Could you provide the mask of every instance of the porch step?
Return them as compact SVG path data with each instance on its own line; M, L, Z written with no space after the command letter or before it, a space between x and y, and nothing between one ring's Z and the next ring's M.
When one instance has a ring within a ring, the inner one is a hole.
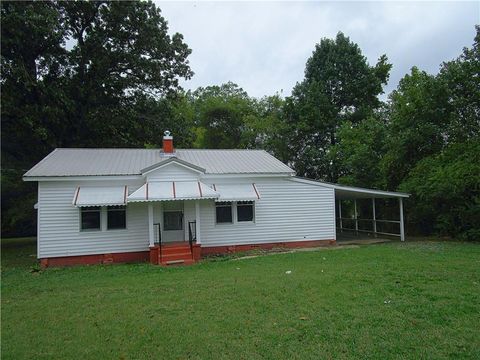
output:
M192 254L190 253L186 254L172 254L166 255L162 254L161 257L161 261L163 262L167 261L184 260L191 260L192 258Z
M187 265L192 264L195 262L193 258L192 250L188 242L177 242L173 243L168 243L162 244L160 248L158 254L158 263L164 266L181 265Z
M167 248L162 247L161 250L162 254L170 254L191 253L191 251L190 247L176 248L171 248L167 247Z
M165 266L176 265L185 265L193 263L192 254L189 242L183 242L181 243L176 243L166 244L162 245L161 250L159 254L159 263Z
M168 261L163 262L167 265L183 264L186 261L184 260L171 260L169 261Z
M195 262L191 259L187 260L175 260L163 261L162 260L161 265L166 266L175 266L186 265L190 265L194 263Z

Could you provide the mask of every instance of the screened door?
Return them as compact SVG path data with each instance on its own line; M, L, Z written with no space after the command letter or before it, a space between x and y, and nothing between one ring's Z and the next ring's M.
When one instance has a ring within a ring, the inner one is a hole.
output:
M165 242L180 241L185 241L183 202L171 202L165 203L163 211L163 239L161 239Z

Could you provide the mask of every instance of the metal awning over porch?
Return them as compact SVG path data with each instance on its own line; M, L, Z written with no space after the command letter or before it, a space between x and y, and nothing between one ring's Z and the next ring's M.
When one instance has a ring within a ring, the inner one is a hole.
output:
M79 207L104 206L114 206L125 205L127 200L128 190L127 186L94 187L84 186L80 187L77 187L72 202L73 205Z
M197 181L158 181L156 182L149 182L145 184L137 190L128 196L128 202L138 202L161 201L189 200L212 199L216 199L220 196L219 193L210 188L209 186L201 182Z
M221 195L215 200L219 202L230 201L254 201L260 199L260 195L257 188L256 188L255 184L252 183L248 184L213 184L213 189Z

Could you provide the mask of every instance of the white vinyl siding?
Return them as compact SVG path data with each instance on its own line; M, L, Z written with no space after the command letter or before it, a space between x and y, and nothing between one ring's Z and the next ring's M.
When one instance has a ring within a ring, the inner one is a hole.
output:
M147 206L143 204L128 203L126 213L127 229L106 230L106 226L103 226L101 231L80 231L80 209L72 205L72 200L77 186L99 185L96 183L86 181L82 183L76 182L56 182L39 182L38 243L38 257L42 258L110 253L144 251L148 251L148 225ZM131 191L139 187L141 183L132 184L122 183L129 186Z
M261 198L255 201L254 222L238 222L234 207L233 224L216 224L215 211L215 202L211 200L200 200L201 231L202 247L215 246L268 243L310 240L328 240L335 239L334 188L294 181L287 178L262 178L230 179L219 177L209 180L209 184L255 183ZM91 180L79 181L47 181L39 183L38 207L38 258L143 251L149 250L148 231L148 203L128 203L126 213L127 229L106 230L106 224L102 225L102 231L80 231L80 209L71 204L77 186L93 186L106 185L107 181L103 182ZM188 221L195 221L195 201L184 201L184 225L185 239L188 239ZM129 180L131 181L108 181L108 185L128 185L130 193L139 188L144 181ZM160 203L154 203L156 221L160 219Z
M331 240L335 238L334 190L331 188L292 181L288 179L275 178L265 179L258 178L254 181L261 198L255 201L255 222L235 222L231 224L216 224L215 213L215 203L211 201L202 202L201 217L201 226L202 246L217 246L282 242L309 240Z
M182 165L171 163L162 167L157 170L154 170L146 175L148 181L197 181L199 177L199 173Z
M189 240L189 222L192 222L196 220L195 213L195 201L184 201L184 216L185 236L185 240ZM203 203L208 201L209 200L205 200L200 203Z

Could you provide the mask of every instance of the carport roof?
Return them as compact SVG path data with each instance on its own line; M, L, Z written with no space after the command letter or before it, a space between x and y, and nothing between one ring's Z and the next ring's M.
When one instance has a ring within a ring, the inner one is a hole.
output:
M347 199L370 198L408 198L410 195L406 193L398 192L394 192L379 190L339 185L335 184L335 194L338 199Z
M335 195L337 199L344 199L375 198L408 198L410 194L399 192L395 192L372 189L363 188L359 187L348 186L332 183L322 181L303 178L299 177L295 177L295 180L303 182L307 182L315 184L332 188L335 190Z

